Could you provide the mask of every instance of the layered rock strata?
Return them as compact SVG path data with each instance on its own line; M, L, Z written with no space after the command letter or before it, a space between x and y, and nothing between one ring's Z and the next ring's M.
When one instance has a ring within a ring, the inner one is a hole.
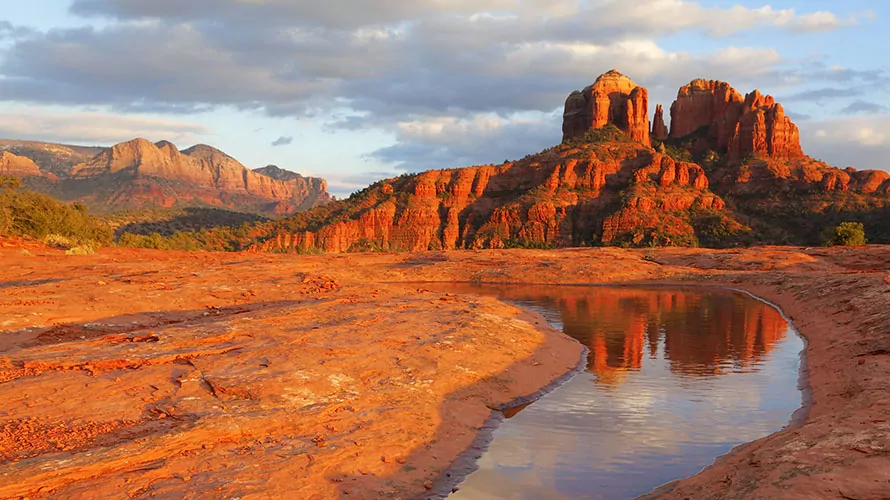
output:
M595 83L581 91L575 91L568 98L565 104L563 135L563 141L582 136L589 130L602 128L609 124L613 124L633 139L649 146L648 90L637 85L628 77L615 70L611 70L597 79Z

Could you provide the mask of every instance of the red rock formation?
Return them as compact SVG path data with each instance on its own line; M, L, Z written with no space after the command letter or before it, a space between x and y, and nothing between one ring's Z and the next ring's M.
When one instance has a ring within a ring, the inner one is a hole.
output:
M610 243L632 230L655 230L667 216L687 222L676 225L678 231L694 232L689 221L691 209L724 207L721 199L708 191L709 180L698 164L678 162L643 145L631 142L597 144L576 148L562 146L514 163L425 172L409 178L388 180L376 184L363 198L338 202L331 206L336 214L354 214L347 220L334 221L316 230L310 230L311 212L306 215L307 223L299 224L300 216L285 226L299 229L274 231L258 250L296 249L341 252L371 248L412 251L465 248L501 248L515 246L566 246L590 244L595 240ZM620 216L610 220L607 208L618 204ZM632 193L627 202L621 202L624 193Z
M744 101L742 95L725 82L698 79L680 88L677 99L671 107L671 126L670 137L675 139L685 137L706 127L708 131L708 136L714 140L716 144L715 150L721 150L727 148L731 138L735 131L735 126L741 114L741 106Z
M322 179L305 178L286 180L275 179L249 170L233 158L210 146L198 145L180 152L176 146L166 140L154 144L144 139L136 139L109 148L87 162L76 165L71 170L71 178L91 181L98 185L110 183L116 186L114 192L99 195L95 203L116 206L122 204L140 206L151 206L153 199L164 200L163 206L196 203L232 208L250 208L278 214L287 213L320 205L330 201L326 183ZM129 189L125 183L144 185L139 189ZM131 196L121 196L120 188L126 190ZM150 197L140 196L140 193L153 193Z
M27 158L15 155L3 150L0 154L0 175L7 176L22 177L43 176L37 165L31 160Z
M770 96L762 96L758 90L746 96L743 112L728 147L731 159L742 159L753 154L764 155L773 158L785 159L800 158L804 156L800 143L799 131L796 125L785 115L783 107Z
M629 78L615 70L611 70L598 78L594 84L581 91L574 91L568 98L565 105L563 132L563 141L584 135L588 130L602 128L609 124L615 125L633 139L646 145L650 145L648 110L648 93L646 89L638 86Z
M764 96L756 90L744 98L726 82L703 80L699 79L681 88L671 110L671 125L670 138L681 139L697 133L706 139L708 147L722 154L728 153L731 160L740 160L753 155L758 155L781 159L803 158L798 129L785 114L783 108L770 96Z
M652 128L651 138L663 142L669 137L669 131L664 121L663 109L660 104L656 106L655 115Z

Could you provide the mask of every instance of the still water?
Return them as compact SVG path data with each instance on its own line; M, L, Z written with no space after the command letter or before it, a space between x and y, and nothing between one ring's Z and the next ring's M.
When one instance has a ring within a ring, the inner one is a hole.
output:
M553 392L523 408L507 412L508 418L496 429L490 449L478 461L479 469L468 477L450 498L457 500L496 499L629 499L646 493L666 482L693 475L736 445L758 439L784 427L803 401L798 385L802 341L777 310L746 295L727 291L698 289L495 286L448 285L451 291L491 295L540 313L551 323L589 348L586 370Z

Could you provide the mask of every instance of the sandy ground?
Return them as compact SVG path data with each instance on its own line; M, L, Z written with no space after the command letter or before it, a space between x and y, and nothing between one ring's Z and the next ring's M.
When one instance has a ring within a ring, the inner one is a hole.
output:
M800 424L735 451L699 475L662 488L652 498L890 498L890 246L846 249L759 248L739 251L582 249L311 256L185 253L106 249L94 256L67 256L31 243L0 241L0 482L0 498L424 498L448 482L449 466L471 446L492 411L538 391L577 366L584 347L548 327L540 317L488 298L430 292L421 281L554 283L696 283L743 288L782 306L808 341L807 366L812 403Z

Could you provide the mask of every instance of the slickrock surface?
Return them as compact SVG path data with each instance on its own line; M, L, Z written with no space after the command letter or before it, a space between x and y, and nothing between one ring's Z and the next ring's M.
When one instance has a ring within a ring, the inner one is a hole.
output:
M485 251L304 256L253 254L195 254L105 249L95 256L74 257L25 242L0 242L0 399L0 498L423 498L433 491L450 463L471 443L493 408L534 392L573 368L580 360L581 346L545 326L540 318L489 298L428 292L419 281L563 283L668 283L726 285L751 291L784 307L808 341L807 363L812 405L801 424L742 448L699 475L664 488L655 498L885 498L890 496L890 333L890 246L847 249L757 248L727 251L586 249Z

